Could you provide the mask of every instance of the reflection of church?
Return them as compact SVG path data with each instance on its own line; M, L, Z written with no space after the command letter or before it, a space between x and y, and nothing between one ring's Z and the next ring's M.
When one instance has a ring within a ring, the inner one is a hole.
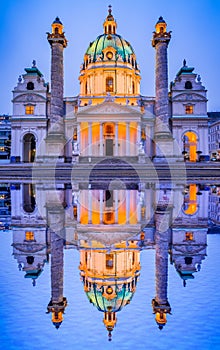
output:
M60 185L58 189L42 184L24 184L11 186L12 210L13 253L18 263L19 269L25 272L25 277L32 279L34 285L45 267L45 262L49 261L50 255L51 277L51 298L48 302L47 312L51 313L54 326L59 328L63 320L69 291L64 291L64 248L77 248L79 252L79 269L84 291L88 299L103 315L103 321L111 340L111 335L118 318L118 313L128 306L135 294L141 269L140 257L142 249L155 249L155 297L151 296L153 312L157 324L161 330L167 322L167 314L170 314L172 300L168 300L168 259L170 254L170 260L186 286L186 280L192 279L195 272L200 270L202 261L206 255L206 246L208 223L208 191L203 190L193 183L185 187L175 184L174 188L167 185L148 184L140 189L115 189L110 190L96 189L85 190L80 184L72 184Z
M152 45L156 52L155 98L142 96L140 90L141 73L134 50L129 42L117 34L117 25L110 6L109 11L103 25L104 33L98 36L87 48L80 70L80 91L77 97L63 97L63 50L67 45L61 21L57 17L52 25L52 33L48 33L48 40L51 47L51 87L44 80L42 74L33 60L33 66L25 69L26 73L19 77L17 85L13 92L13 114L11 119L12 133L11 162L46 162L56 159L61 161L86 163L100 160L104 157L111 157L122 158L130 162L144 161L145 157L157 160L161 160L166 157L172 160L179 159L193 161L208 158L208 135L206 90L202 84L200 76L194 73L194 68L188 67L185 60L177 74L168 91L168 69L167 50L171 35L167 30L167 23L160 17L157 23L153 34Z

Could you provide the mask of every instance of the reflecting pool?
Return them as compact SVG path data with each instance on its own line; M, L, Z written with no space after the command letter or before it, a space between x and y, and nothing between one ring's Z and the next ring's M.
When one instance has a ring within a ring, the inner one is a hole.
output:
M219 349L220 343L218 312L220 305L220 253L220 185L200 184L138 183L127 186L121 183L116 182L109 186L74 183L59 184L27 183L0 183L0 197L1 283L0 290L1 306L0 310L2 349L95 349L99 348L104 349L185 349L189 347L201 349Z

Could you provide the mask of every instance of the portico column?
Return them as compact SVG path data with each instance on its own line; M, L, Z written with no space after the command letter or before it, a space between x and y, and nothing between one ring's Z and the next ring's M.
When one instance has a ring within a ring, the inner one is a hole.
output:
M81 124L80 122L77 126L77 137L78 149L79 155L81 152Z
M92 124L90 121L88 124L88 156L91 156L92 154Z
M80 223L81 223L80 220L81 213L80 210L80 204L78 199L77 202L77 222Z
M130 154L130 124L128 121L126 124L126 156L129 156Z
M137 150L136 154L138 155L140 152L139 151L141 139L141 126L139 122L137 125L137 143L135 144L137 144L136 148L137 146Z
M118 156L118 123L115 123L115 156Z
M99 155L102 156L103 156L103 126L101 122L100 125L100 144Z

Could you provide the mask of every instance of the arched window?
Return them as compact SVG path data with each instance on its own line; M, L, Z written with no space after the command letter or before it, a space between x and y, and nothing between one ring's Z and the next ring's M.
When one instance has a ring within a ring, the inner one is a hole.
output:
M85 88L85 95L89 94L88 93L88 86L86 81Z
M113 78L111 77L107 77L106 80L106 92L113 92Z
M55 34L59 34L59 28L57 27L55 27Z
M28 82L27 85L27 90L33 90L34 88L34 83L32 82Z
M192 83L190 81L186 81L185 85L185 89L192 89Z

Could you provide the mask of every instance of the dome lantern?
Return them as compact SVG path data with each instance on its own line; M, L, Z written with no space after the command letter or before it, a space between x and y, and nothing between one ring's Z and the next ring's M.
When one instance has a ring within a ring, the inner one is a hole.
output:
M117 23L116 22L112 14L112 7L110 4L109 7L108 11L109 13L103 25L104 29L104 34L110 35L112 34L116 34Z
M162 16L160 16L155 26L156 32L157 34L161 33L165 33L167 29L167 25L165 21Z
M60 17L56 17L56 18L52 24L52 33L55 34L62 34L63 32L63 25L59 18Z

